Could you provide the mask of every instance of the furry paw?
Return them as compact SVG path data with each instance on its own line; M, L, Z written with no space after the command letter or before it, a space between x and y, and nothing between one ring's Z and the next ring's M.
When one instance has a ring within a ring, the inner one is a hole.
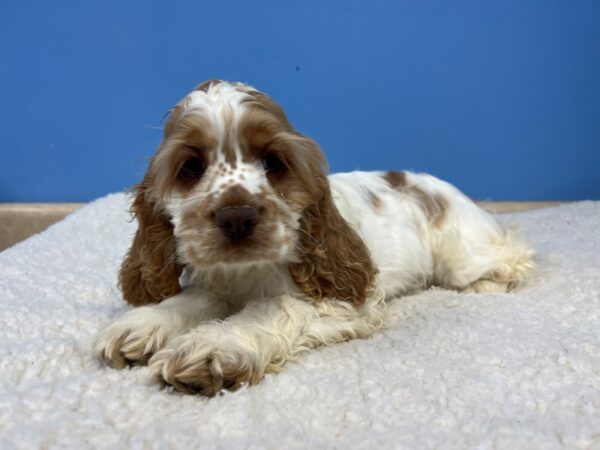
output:
M129 365L141 365L146 364L152 355L163 347L169 338L176 334L177 328L171 316L161 311L157 311L151 307L141 307L130 311L104 329L100 334L96 342L95 351L98 358L106 361L115 368L122 369Z
M149 363L151 373L160 382L172 386L178 391L189 394L199 394L211 397L223 389L235 390L243 384L256 384L262 377L264 372L258 369L257 361L251 350L245 349L225 340L215 340L209 339L197 330L186 335L181 336L170 342L168 346L154 355Z

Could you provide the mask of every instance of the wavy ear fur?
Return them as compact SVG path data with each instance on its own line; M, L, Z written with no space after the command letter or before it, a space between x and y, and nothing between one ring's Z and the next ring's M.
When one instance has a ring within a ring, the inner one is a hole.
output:
M120 271L119 284L125 300L132 305L137 306L153 303L157 303L180 292L181 288L178 281L183 268L177 261L173 231L173 227L168 218L156 210L155 206L148 198L148 182L146 178L135 188L136 196L132 206L132 211L139 224L133 243L127 254Z
M342 217L334 204L328 182L324 174L319 181L321 194L320 201L306 209L300 221L301 229L299 236L299 250L301 261L290 265L289 271L297 286L307 295L317 301L326 297L350 301L358 305L363 303L373 290L374 278L377 271L364 242Z

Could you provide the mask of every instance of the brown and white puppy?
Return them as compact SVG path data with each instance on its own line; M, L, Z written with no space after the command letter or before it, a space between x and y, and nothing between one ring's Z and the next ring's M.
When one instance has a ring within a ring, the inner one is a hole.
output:
M140 226L121 269L120 282L125 300L136 307L104 329L97 342L97 354L116 367L148 363L153 376L181 391L208 395L259 381L265 373L279 370L285 362L310 348L370 335L385 323L385 299L435 285L458 290L505 291L523 281L531 266L531 250L502 229L495 220L452 186L429 175L400 172L356 172L327 176L325 158L315 142L294 129L279 106L264 94L244 84L209 80L196 88L171 111L162 142L136 192L133 209Z

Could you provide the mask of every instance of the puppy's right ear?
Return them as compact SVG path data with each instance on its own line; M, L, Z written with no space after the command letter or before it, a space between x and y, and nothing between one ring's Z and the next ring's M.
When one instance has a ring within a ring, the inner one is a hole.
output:
M149 182L147 174L145 178L134 190L136 196L132 206L132 212L137 219L139 226L132 244L121 267L119 278L119 286L126 301L135 306L157 303L180 292L179 280L183 267L177 260L175 239L171 222L164 214L157 210L156 205L149 199L148 190Z

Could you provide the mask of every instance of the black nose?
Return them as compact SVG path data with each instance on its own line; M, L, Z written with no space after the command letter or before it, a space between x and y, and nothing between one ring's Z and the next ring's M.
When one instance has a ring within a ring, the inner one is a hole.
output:
M225 236L234 240L241 240L251 235L259 221L259 213L255 208L248 206L242 206L238 207L226 207L221 209L215 213L215 222L221 229Z

